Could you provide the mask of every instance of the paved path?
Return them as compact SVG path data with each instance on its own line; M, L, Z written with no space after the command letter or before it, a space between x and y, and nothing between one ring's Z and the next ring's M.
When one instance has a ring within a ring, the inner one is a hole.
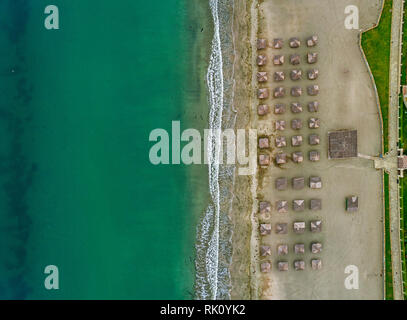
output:
M389 151L385 158L396 160L398 147L399 131L398 125L399 107L401 54L402 38L403 0L393 0L392 17L391 43L390 60L390 85L389 118L388 122L389 126ZM390 225L393 283L394 300L403 300L403 286L401 256L400 231L400 221L399 192L397 170L390 165L387 169L389 173L390 217Z

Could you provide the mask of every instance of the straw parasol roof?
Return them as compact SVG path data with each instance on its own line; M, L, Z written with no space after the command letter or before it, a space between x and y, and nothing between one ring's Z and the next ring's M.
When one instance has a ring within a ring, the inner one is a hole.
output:
M282 244L277 246L277 251L278 255L287 255L288 253L288 245L286 244Z
M311 85L307 87L307 92L309 96L315 96L319 94L319 86L317 85Z
M269 90L266 88L260 88L259 90L258 88L257 94L259 99L267 99L269 96Z
M313 101L308 103L308 108L309 112L317 112L319 108L319 102L317 101Z
M294 250L295 254L301 254L305 253L305 245L303 243L299 243L294 245Z
M283 65L284 63L284 55L274 55L273 58L273 64L276 65Z
M288 271L289 265L288 266L288 262L284 261L281 261L279 262L278 263L278 270L281 271Z
M272 212L271 211L271 205L269 201L260 201L259 204L259 210L260 214L264 214Z
M285 105L280 103L281 104L276 104L274 109L274 113L277 114L284 114L285 112Z
M260 233L263 237L264 236L271 234L271 224L260 224Z
M308 47L313 47L317 45L318 41L318 37L315 35L310 36L312 37L307 38L306 42Z
M302 120L300 119L292 119L291 122L291 128L295 130L300 130L302 127Z
M322 182L321 177L313 176L311 176L310 179L310 185L309 185L311 189L321 189L322 187Z
M281 152L276 154L276 162L278 165L287 163L287 157L286 153L283 153Z
M320 127L320 120L317 118L313 118L315 117L311 118L310 118L308 122L308 125L310 129L316 129Z
M270 256L271 254L271 247L269 246L261 245L260 248L260 255L264 257L265 256Z
M274 90L274 97L277 98L283 98L285 95L285 88L283 87L276 87Z
M310 69L309 71L308 69L307 75L309 80L315 80L317 79L319 74L319 70L317 69Z
M316 211L317 210L321 210L322 208L322 203L321 199L311 199L310 202L310 210Z
M285 130L286 124L285 120L278 120L275 122L276 130L280 131L284 131Z
M269 143L269 139L266 137L260 137L258 143L258 147L261 149L266 149L270 147Z
M322 244L318 242L314 243L312 243L311 246L311 251L313 254L317 254L322 252Z
M311 134L309 137L309 144L312 145L319 145L320 143L320 138L318 134Z
M311 261L311 265L313 270L320 270L322 267L322 263L320 259L312 259Z
M300 221L302 222L294 222L293 225L294 232L298 234L304 233L305 231L306 226L304 221Z
M291 80L296 81L301 79L302 77L302 71L299 69L295 69L290 72L290 76Z
M290 64L295 65L299 65L301 60L300 55L296 54L292 54L291 56L290 54Z
M308 53L307 56L307 61L309 64L313 64L317 62L318 60L318 54L314 52L312 53Z
M260 154L259 157L259 165L262 166L268 166L270 163L270 156L267 154Z
M287 213L288 211L288 201L284 200L278 200L276 203L276 209L278 213Z
M322 228L322 221L320 220L314 220L316 221L312 221L310 222L310 226L311 232L312 232L316 233L321 232Z
M274 80L278 82L280 81L284 81L285 79L285 73L282 71L276 71L274 74Z
M305 269L305 262L302 260L298 260L294 261L294 269L297 271L301 271Z
M301 151L297 151L292 153L292 158L293 162L298 163L302 163L304 159L303 154Z
M280 191L281 191L286 189L288 185L288 181L286 177L280 177L275 180L275 188Z
M305 178L303 177L295 177L293 178L292 179L292 185L293 189L298 190L303 189L305 186Z
M287 143L286 141L286 137L284 136L277 136L275 139L276 148L277 147L279 148L286 147Z
M293 210L298 212L300 211L304 211L305 207L305 200L301 199L295 199L297 200L293 200Z
M297 37L292 37L294 38L290 38L289 42L289 46L292 48L296 48L300 47L301 42L300 41Z
M276 226L276 234L287 234L288 230L287 225L287 223L277 223Z
M257 72L257 78L258 82L266 82L268 81L267 72Z
M267 56L265 55L258 55L257 59L256 61L258 66L265 66L267 63Z
M302 94L302 88L297 86L296 87L292 87L291 90L291 96L296 97L300 97Z
M303 139L302 135L294 135L296 136L292 136L291 140L292 146L301 146Z
M265 261L260 264L260 268L262 273L269 273L271 269L271 263L269 261Z
M259 50L268 48L267 47L267 40L265 39L257 39L257 49Z
M312 161L319 161L320 159L320 155L319 151L315 150L311 150L309 153L309 160Z
M300 113L304 110L303 109L300 103L298 102L294 102L292 103L291 104L291 111L294 113Z
M268 105L265 105L263 104L258 106L258 115L261 116L268 114L270 111L270 109Z
M275 49L281 49L283 46L283 40L280 38L276 38L274 39L273 39L272 43L272 47Z

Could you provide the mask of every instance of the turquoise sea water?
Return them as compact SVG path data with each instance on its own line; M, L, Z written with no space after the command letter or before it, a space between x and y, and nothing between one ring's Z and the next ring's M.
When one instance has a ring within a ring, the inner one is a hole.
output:
M133 1L88 0L52 1L60 9L60 30L46 30L43 26L45 5L51 4L44 0L0 0L0 230L0 299L184 299L193 297L195 227L207 201L207 167L154 166L149 162L148 153L152 143L148 141L149 132L156 128L171 129L171 120L181 120L182 128L194 127L202 130L208 120L204 79L207 63L207 52L211 35L211 24L206 0ZM58 265L60 276L60 289L51 291L44 289L44 268L48 265Z

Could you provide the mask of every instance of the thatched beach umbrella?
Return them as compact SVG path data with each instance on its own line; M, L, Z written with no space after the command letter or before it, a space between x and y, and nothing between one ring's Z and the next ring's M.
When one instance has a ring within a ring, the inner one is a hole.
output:
M296 97L300 97L302 94L302 88L297 86L296 87L292 87L291 90L291 96Z
M290 72L290 76L291 80L296 81L301 79L302 77L302 71L299 69L295 69Z
M283 65L284 63L284 55L274 55L273 58L273 64L276 65Z
M282 244L277 246L277 251L278 255L287 255L288 253L288 245L286 244Z
M294 261L294 269L297 271L301 271L305 269L305 262L302 260L298 260Z
M269 201L260 201L259 204L259 210L260 214L266 214L271 212L271 205Z
M318 242L314 243L312 243L311 246L311 251L313 254L317 254L322 252L322 244Z
M268 105L265 105L263 104L258 106L258 114L259 116L263 116L269 113L270 111L270 109Z
M310 179L310 188L313 189L321 189L322 187L322 182L321 177L313 176L311 176Z
M258 82L263 83L268 81L267 72L257 72L257 78Z
M286 200L278 200L276 203L276 209L278 213L287 213L288 211L288 201Z
M290 60L290 64L295 65L299 65L301 61L300 55L296 54L291 54L289 60Z
M277 136L275 139L276 148L277 147L279 148L286 147L287 143L286 142L286 137L284 136Z
M317 45L318 41L318 37L316 35L312 35L312 36L308 38L306 42L308 47L313 47Z
M260 255L264 257L265 256L270 256L271 254L271 247L269 246L261 245L260 248Z
M305 178L303 177L296 177L292 178L292 185L293 189L298 190L300 190L304 188L305 186Z
M320 259L312 259L311 261L311 265L313 270L320 270L322 267L322 263Z
M266 149L270 147L269 140L267 137L260 137L258 143L258 147L261 149Z
M270 156L267 154L260 154L259 157L259 165L262 166L268 166L270 163Z
M316 233L317 233L321 232L322 228L322 221L320 220L310 221L310 226L311 232Z
M258 66L265 66L267 63L267 56L265 55L258 55L257 59L256 61Z
M309 102L308 105L308 111L311 112L318 112L319 106L319 102L317 101L311 101L313 102Z
M291 128L294 130L300 130L302 127L302 120L300 119L292 119L291 122Z
M304 221L300 221L302 222L294 222L293 225L294 232L298 234L301 234L305 232L306 225Z
M311 134L309 137L309 144L312 145L319 145L320 143L320 138L318 134Z
M297 37L292 37L294 38L290 38L289 41L289 46L292 48L296 48L300 47L301 42L300 41Z
M269 92L268 88L260 88L259 90L258 88L257 94L259 99L267 99L269 96Z
M320 155L319 151L315 150L311 150L310 152L309 150L309 160L315 162L315 161L319 161L320 159Z
M269 273L271 269L271 263L268 261L264 262L263 261L260 265L260 269L262 273Z
M311 199L310 202L310 210L316 211L317 210L321 210L322 208L322 200L320 199Z
M319 94L319 86L317 85L311 85L307 87L307 91L309 96L315 96Z
M287 234L288 230L287 225L287 223L277 223L276 226L276 234Z
M320 120L317 118L313 118L315 117L311 118L310 118L308 122L308 125L310 129L316 129L320 127Z
M310 69L309 71L308 69L307 75L309 80L315 80L317 79L319 74L319 70L317 69Z
M302 211L304 211L305 207L305 200L301 199L295 199L297 200L293 200L293 210L297 212Z
M259 50L266 49L267 47L267 40L265 39L257 39L257 49Z
M292 158L293 162L298 163L302 163L304 159L303 154L301 151L297 151L292 153Z
M281 49L283 46L283 40L280 38L276 38L274 39L273 39L272 43L272 47L275 49Z
M280 177L275 180L275 188L280 191L285 190L287 188L288 184L287 178L285 177Z
M285 73L282 71L276 71L274 74L274 80L277 82L286 80L285 79Z
M294 113L300 113L304 110L303 109L300 103L298 102L294 102L292 103L291 104L291 111Z
M318 60L318 54L314 52L315 53L308 53L307 56L307 61L309 64L313 64L317 62Z
M291 141L293 147L300 146L301 146L303 139L302 135L294 135L296 136L292 136Z
M286 153L283 153L281 152L276 154L276 163L279 165L287 163L287 157Z
M271 234L271 224L260 224L260 233L263 237L264 236Z
M276 130L280 131L284 131L286 127L286 123L285 120L277 120L275 123Z
M346 210L349 212L353 212L358 210L358 197L356 196L350 196L346 198Z
M278 270L281 271L288 271L289 266L288 262L284 261L280 261L279 263L278 261Z
M295 254L301 254L305 253L305 245L303 243L299 243L294 245L294 250Z
M283 87L276 87L274 90L274 97L277 98L283 98L285 95L285 88Z
M284 104L279 103L281 104L276 104L274 109L274 113L277 114L284 114L286 109Z

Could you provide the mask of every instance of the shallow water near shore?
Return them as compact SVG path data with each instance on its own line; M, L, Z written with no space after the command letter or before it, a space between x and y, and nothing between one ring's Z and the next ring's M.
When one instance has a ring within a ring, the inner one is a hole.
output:
M208 107L204 77L212 30L207 1L168 0L159 3L146 1L53 1L60 11L60 30L47 31L43 26L45 1L23 0L0 0L0 44L0 88L2 95L0 106L0 155L2 162L0 169L0 240L0 299L184 299L193 297L195 234L198 218L205 208L208 196L207 166L152 166L148 157L152 143L148 141L150 130L163 128L170 132L172 120L181 120L181 130L190 127L201 129L207 126ZM55 264L59 268L60 290L44 290L44 267Z

